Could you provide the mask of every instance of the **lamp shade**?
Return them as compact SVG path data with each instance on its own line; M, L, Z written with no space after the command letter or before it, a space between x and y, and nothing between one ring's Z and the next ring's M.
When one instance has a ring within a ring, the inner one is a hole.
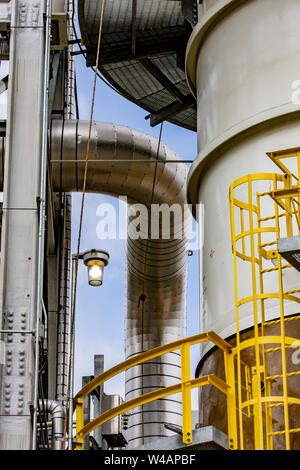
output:
M89 285L96 287L102 285L103 279L104 267L108 264L109 256L107 252L100 250L93 249L93 250L86 251L83 255L83 259L84 263L88 268L88 279Z

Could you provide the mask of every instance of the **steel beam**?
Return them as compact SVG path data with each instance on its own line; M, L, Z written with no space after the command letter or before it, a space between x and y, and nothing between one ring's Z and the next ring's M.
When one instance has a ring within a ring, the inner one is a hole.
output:
M179 113L196 105L194 97L190 94L184 97L184 102L175 101L169 105L168 105L161 109L146 116L146 120L150 118L150 122L151 128L159 124L165 120L167 120Z
M4 178L3 222L1 246L0 311L2 328L16 330L33 330L36 324L37 310L38 265L39 245L39 207L41 180L42 131L43 75L45 50L44 45L44 24L45 2L41 0L11 0L10 64L10 82L8 98L8 108L6 154L6 162ZM2 374L0 414L0 449L30 449L32 445L32 436L31 409L34 404L35 338L30 335L5 335L6 359Z

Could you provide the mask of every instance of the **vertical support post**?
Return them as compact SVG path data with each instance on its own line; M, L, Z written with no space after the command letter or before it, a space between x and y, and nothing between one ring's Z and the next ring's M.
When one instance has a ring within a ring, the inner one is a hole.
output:
M244 449L243 418L242 407L241 408L242 398L241 375L240 338L240 329L239 314L238 305L239 301L238 296L238 287L237 264L237 252L235 228L234 203L233 185L231 185L229 198L230 202L230 212L231 230L232 246L234 269L234 277L235 307L236 329L236 347L237 355L236 353L237 363L237 376L238 398L238 406L239 428L239 449L242 450Z
M255 365L252 369L252 395L255 402L253 406L254 422L254 427L255 449L263 450L261 446L262 437L261 432L261 427L260 423L261 419L261 411L259 405L259 398L260 393L257 391L261 389L261 373L265 369L262 367L258 369Z
M80 434L80 432L84 426L84 398L80 397L76 399L76 441L75 450L83 450L84 443L84 439Z
M102 412L102 401L104 388L103 384L98 387L95 391L98 392L98 398L96 394L95 393L94 402L94 417L99 416ZM94 355L94 375L95 377L99 375L104 372L104 355ZM102 435L101 426L100 426L94 430L94 437L97 443L99 448L102 448Z
M89 395L84 398L83 414L84 416L84 425L88 424L90 421L90 413L91 399L90 395ZM82 379L82 387L83 387L88 383L90 382L91 378L90 376L83 376ZM84 437L84 450L89 450L89 436Z
M42 267L41 254L41 240L43 236L43 224L40 218L41 211L39 205L45 205L41 192L43 167L42 157L43 153L43 107L45 56L45 29L44 25L45 1L39 0L11 0L10 67L4 184L3 220L1 246L0 311L1 327L17 330L34 330L38 324L40 308L39 285L39 276ZM5 335L6 351L6 363L2 375L0 421L0 449L30 449L32 445L32 432L30 404L36 407L36 384L33 383L38 357L39 330L37 329L34 346L33 336L20 334Z
M72 356L70 376L71 377L70 392L68 407L68 414L69 412L68 420L69 418L68 427L68 449L72 451L73 443L73 407L74 385L74 366L75 344L75 321L74 324L73 345L70 341L70 355L72 351ZM74 254L72 257L72 283L71 290L72 288L71 299L70 312L72 312L72 305L74 294L74 285L76 265L76 258ZM71 322L70 320L69 331L69 336L71 339Z
M229 387L227 394L227 413L228 427L229 449L234 450L238 449L238 436L237 427L236 404L235 376L234 361L234 355L232 350L224 352L224 358L225 370L226 382Z
M282 272L282 259L279 253L277 253L278 265L278 279L280 299L280 326L281 348L282 371L283 391L284 419L285 429L286 450L290 450L290 435L289 412L288 395L287 372L286 354L285 335L285 328L284 305L283 283ZM275 203L276 231L277 239L281 238L280 237L280 232L279 215L278 204ZM288 232L288 221L287 219L287 234Z
M258 308L257 304L258 300L257 295L256 262L255 243L254 220L254 215L255 211L253 205L253 187L252 189L253 179L249 174L248 179L248 193L249 215L250 242L251 262L252 284L252 298L254 326L254 332L255 360L257 373L260 374L261 365L260 360L259 331ZM253 395L256 393L257 407L254 407L254 414L256 414L255 423L257 422L257 429L255 424L255 445L256 449L264 450L263 429L262 406L261 396L260 375L255 387L253 383Z
M184 343L181 347L181 368L182 390L182 422L183 444L192 444L192 424L191 401L191 396L190 379L191 381L190 372L190 347L188 343Z
M286 213L286 227L287 237L292 237L293 235L293 224L292 217L287 211ZM292 175L290 174L286 174L286 178L284 186L285 189L290 189L292 185ZM290 212L292 211L292 207L291 200L292 199L288 198L286 199L285 200L285 204L288 208Z

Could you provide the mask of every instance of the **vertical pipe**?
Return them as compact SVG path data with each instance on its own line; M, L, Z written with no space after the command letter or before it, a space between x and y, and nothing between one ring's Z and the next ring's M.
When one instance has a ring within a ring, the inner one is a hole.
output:
M72 352L71 373L71 381L69 401L68 412L68 419L69 417L68 426L68 449L72 451L73 431L73 404L74 382L74 364L75 342L75 326L74 324L73 345L70 344L70 348L73 348ZM72 283L71 304L70 306L71 312L73 307L72 305L73 301L74 289L74 284L76 265L76 257L74 254L72 257ZM70 324L69 330L72 328ZM69 333L70 336L70 330Z
M58 323L57 365L57 384L56 399L62 402L67 398L66 390L67 386L66 381L67 375L68 353L68 340L70 289L70 269L71 237L71 194L65 193L63 197L64 204L63 205L62 230L62 244L60 256L61 256L60 281L60 295Z
M75 67L74 56L70 53L72 53L74 49L74 44L69 44L67 52L67 69L66 92L66 108L65 119L73 119L74 115L74 99L75 77ZM75 39L73 28L74 14L73 0L67 0L67 10L68 18L67 22L68 40L71 41Z
M66 390L67 386L68 340L69 312L70 286L70 281L69 268L71 260L71 224L72 196L68 192L62 195L64 206L62 236L61 270L60 279L60 305L58 331L58 345L57 368L57 400L64 401L67 396ZM74 48L73 45L69 45L66 55L67 63L67 74L65 84L65 96L66 106L64 117L66 120L74 118L74 95L75 67L74 58L71 54ZM68 41L74 39L73 26L74 15L73 0L67 0L67 25Z
M44 257L45 236L46 194L46 175L47 153L48 131L48 104L50 51L51 26L52 0L47 0L46 7L45 61L44 67L43 88L42 121L42 152L41 171L40 194L39 221L39 238L38 267L37 290L36 323L35 365L34 390L34 403L33 426L32 449L36 450L37 421L38 405L38 384L39 362L39 326L42 307L43 287Z

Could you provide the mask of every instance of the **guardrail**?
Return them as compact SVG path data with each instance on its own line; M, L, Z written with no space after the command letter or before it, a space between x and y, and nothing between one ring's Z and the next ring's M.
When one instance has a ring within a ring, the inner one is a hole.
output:
M211 384L225 394L227 398L227 407L229 448L233 450L238 447L237 436L236 403L234 357L232 346L212 331L182 339L150 350L133 357L115 366L96 377L79 391L74 399L76 410L76 429L75 450L83 450L84 438L95 429L111 419L136 407L176 393L182 393L182 431L183 443L187 445L192 444L191 389ZM85 425L83 412L84 398L99 386L116 375L130 368L149 360L175 350L181 350L181 381L177 384L147 393L124 403L100 415ZM201 343L209 341L224 352L225 381L213 374L193 379L190 374L190 346Z

